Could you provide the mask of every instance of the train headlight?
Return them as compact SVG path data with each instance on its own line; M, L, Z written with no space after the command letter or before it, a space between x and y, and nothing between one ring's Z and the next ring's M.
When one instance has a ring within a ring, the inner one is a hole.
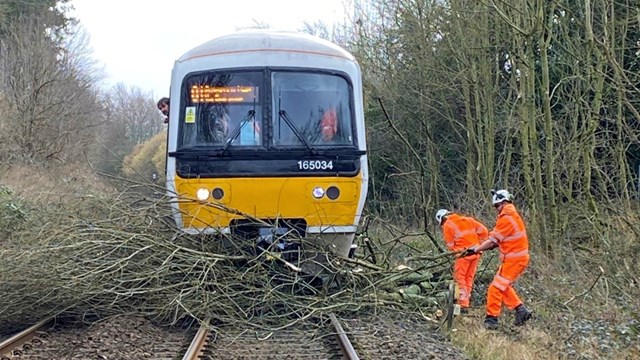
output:
M324 189L321 187L317 187L313 189L312 194L314 198L319 199L323 197L325 193Z
M205 201L209 196L209 190L205 188L201 188L197 190L196 195L197 199L201 201Z

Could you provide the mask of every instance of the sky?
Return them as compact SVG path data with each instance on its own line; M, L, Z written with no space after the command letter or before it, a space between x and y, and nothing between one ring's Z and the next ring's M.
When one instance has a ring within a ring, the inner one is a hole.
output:
M153 93L154 99L169 95L170 76L174 61L187 51L213 38L239 29L253 26L257 23L268 24L270 28L286 30L300 30L305 21L312 23L319 21L329 24L343 20L345 12L342 0L112 0L108 1L86 0L73 0L69 3L75 8L69 15L76 18L89 37L89 47L98 63L105 71L104 88L120 83L138 87L144 91Z

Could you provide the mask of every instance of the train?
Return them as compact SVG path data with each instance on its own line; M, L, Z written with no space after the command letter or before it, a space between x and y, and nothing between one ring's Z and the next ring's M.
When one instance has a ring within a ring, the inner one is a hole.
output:
M269 30L244 30L214 38L186 52L175 61L171 74L170 103L166 159L166 191L171 198L176 225L187 234L237 235L260 242L272 242L293 233L341 256L348 256L354 246L354 238L361 220L367 194L368 170L361 69L353 55L334 43L306 33Z

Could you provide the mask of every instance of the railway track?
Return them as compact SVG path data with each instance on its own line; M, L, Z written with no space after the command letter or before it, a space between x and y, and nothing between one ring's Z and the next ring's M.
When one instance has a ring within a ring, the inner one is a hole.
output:
M9 360L16 356L21 356L26 351L30 350L33 346L37 346L42 343L42 339L48 336L46 332L55 322L55 318L52 317L44 320L20 332L0 343L0 360Z
M108 318L88 326L74 321L70 322L57 319L47 319L5 340L0 343L0 360L91 359L141 359L168 360L179 359L187 348L193 332L183 329L168 329L154 325L148 320L141 317L130 316Z
M308 326L293 326L284 330L260 334L252 333L245 331L234 333L219 333L210 330L207 322L203 323L182 360L209 359L310 359L332 359L359 360L359 357L347 335L335 315L330 314L330 322L323 327L315 328Z
M302 322L281 330L271 331L250 331L233 327L213 328L206 323L201 324L199 331L191 327L169 329L155 325L143 317L130 316L110 317L88 327L80 324L48 319L0 343L0 353L2 360L83 359L167 359L245 359L375 359L379 360L412 359L465 359L459 350L452 347L443 336L435 330L436 324L427 324L419 319L400 314L378 313L374 314L361 314L353 318L339 320L331 314L319 323Z
M148 354L143 358L166 359L199 359L253 359L276 358L299 359L335 359L360 360L347 335L335 315L330 314L329 321L320 326L304 325L300 324L286 329L262 334L246 331L240 332L236 331L212 332L207 322L203 322L185 352L184 344L174 342L171 346L167 346L163 354ZM56 318L49 318L34 325L0 343L0 360L27 359L45 359L54 357L76 356L84 354L91 355L80 348L73 349L73 344L78 345L76 341L60 335L60 329L55 330ZM99 336L113 340L111 334L100 332ZM131 351L131 358L135 358L135 352ZM88 335L94 341L100 340ZM107 355L106 348L102 354ZM159 340L149 339L146 342Z

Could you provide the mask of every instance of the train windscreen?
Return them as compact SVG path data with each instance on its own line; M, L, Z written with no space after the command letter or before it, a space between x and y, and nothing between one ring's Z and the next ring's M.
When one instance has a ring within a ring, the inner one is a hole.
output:
M263 142L262 105L260 96L264 75L260 72L233 72L223 73L218 72L191 76L187 78L183 87L181 103L186 105L181 108L180 121L181 135L180 147L184 148L195 147L242 147L261 146Z
M354 145L354 140L352 125L351 97L350 95L351 87L345 78L331 74L283 71L272 72L272 99L273 145L277 147L295 147L302 146L313 147Z

